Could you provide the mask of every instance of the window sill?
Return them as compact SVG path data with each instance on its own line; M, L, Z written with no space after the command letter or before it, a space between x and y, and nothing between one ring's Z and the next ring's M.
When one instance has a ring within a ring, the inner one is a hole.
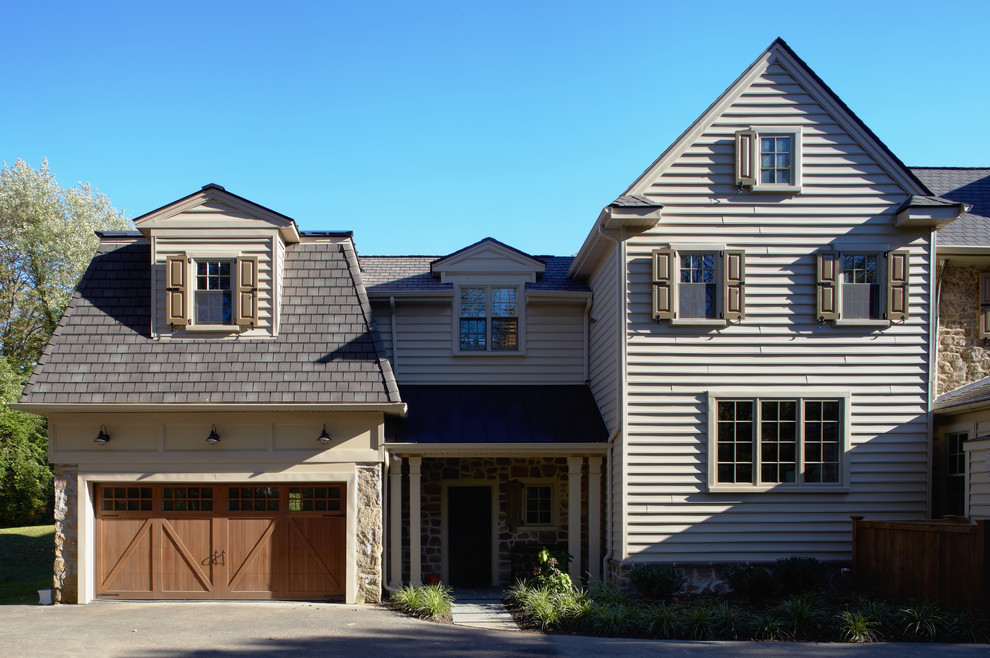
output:
M809 484L800 486L791 484L779 484L775 485L715 485L707 487L708 493L719 494L762 493L798 493L802 494L849 493L851 489L848 485L834 484L829 485Z
M841 327L873 327L878 328L890 326L890 321L879 319L856 318L840 319L842 318L832 321L834 326Z
M188 333L238 333L244 330L241 326L235 325L211 325L201 324L199 325L188 325L182 330Z
M753 193L772 194L776 193L783 194L789 194L793 195L802 192L802 186L762 184L764 185L756 185L751 187L750 190Z
M692 326L715 327L724 327L728 325L728 320L713 318L714 319L702 318L674 318L670 320L671 326Z
M476 351L454 349L451 354L455 357L470 357L472 356L485 357L525 356L525 349L513 350L498 350L484 351L480 350Z

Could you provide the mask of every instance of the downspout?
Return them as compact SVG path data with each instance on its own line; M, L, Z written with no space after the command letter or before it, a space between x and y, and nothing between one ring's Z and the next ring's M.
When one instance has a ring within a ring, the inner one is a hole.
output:
M389 297L390 312L392 359L392 367L393 375L397 378L399 372L397 354L397 330L396 307L394 294Z
M590 360L589 356L590 344L590 332L591 320L590 316L592 305L593 297L590 295L586 302L583 319L584 321L584 348L583 352L584 368L584 380L586 384L590 382Z
M938 266L937 280L934 284L934 298L931 304L930 317L931 329L930 334L931 338L929 370L928 433L930 444L927 450L927 465L928 481L926 507L926 518L931 518L933 511L933 497L934 475L933 455L935 439L935 421L933 408L935 399L938 392L938 371L940 304L942 287L945 273L949 264L949 259L944 259ZM932 230L930 243L933 257L937 257L937 232Z

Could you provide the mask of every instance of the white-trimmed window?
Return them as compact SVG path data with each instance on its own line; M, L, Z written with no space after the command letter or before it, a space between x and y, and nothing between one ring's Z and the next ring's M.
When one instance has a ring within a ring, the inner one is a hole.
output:
M978 338L983 339L990 338L990 272L982 272L980 275L980 305L978 323Z
M736 141L736 179L737 185L750 188L753 192L800 192L802 185L802 130L800 126L768 126L738 131L735 135Z
M847 447L847 398L843 396L775 397L723 396L711 395L709 401L710 429L709 458L709 488L739 490L762 488L834 488L843 486L846 474L845 458Z
M891 251L847 250L837 250L830 248L819 252L817 258L817 316L819 320L853 324L860 323L874 323L886 324L907 319L909 306L909 256L906 250Z
M241 327L255 328L258 323L258 261L257 257L169 256L166 262L166 322L174 328L227 331Z
M666 320L688 324L724 324L730 321L740 321L744 316L745 253L741 250L705 249L703 245L672 246L668 248L654 250L652 256L653 284L653 316L657 321Z
M534 526L548 526L553 524L554 518L554 504L553 487L550 483L526 484L523 489L523 503L522 520L525 525Z
M232 276L233 262L229 260L196 260L195 264L194 324L226 325L233 324L233 303Z
M516 287L478 286L461 286L458 292L458 302L459 318L457 336L457 347L460 352L510 352L519 350L520 321L518 302L518 291Z

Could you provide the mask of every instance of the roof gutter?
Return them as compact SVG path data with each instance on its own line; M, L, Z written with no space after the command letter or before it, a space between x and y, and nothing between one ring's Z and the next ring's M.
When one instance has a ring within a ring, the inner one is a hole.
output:
M609 443L554 443L544 442L522 443L426 443L404 442L385 442L384 447L387 452L396 455L414 455L427 456L488 455L507 456L554 455L558 456L579 455L607 455Z
M9 408L36 414L61 413L139 413L148 412L171 413L204 412L256 412L263 411L324 412L381 412L405 417L407 406L405 402L382 403L180 403L113 403L107 404L95 402L89 403L26 403L11 403Z

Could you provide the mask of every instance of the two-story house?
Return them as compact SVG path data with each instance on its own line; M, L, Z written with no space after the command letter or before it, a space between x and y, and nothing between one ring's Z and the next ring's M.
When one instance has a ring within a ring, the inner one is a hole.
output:
M347 233L300 233L292 220L213 186L135 220L139 234L108 234L22 397L21 407L48 414L57 476L62 599L86 601L96 597L377 599L382 585L435 580L467 588L510 584L539 545L556 545L572 554L571 575L594 580L643 562L678 564L702 581L713 564L771 561L798 553L838 562L850 559L850 515L919 520L929 516L936 231L967 211L962 201L934 196L782 40L777 40L614 202L600 212L575 257L532 256L490 238L443 256L357 256Z

